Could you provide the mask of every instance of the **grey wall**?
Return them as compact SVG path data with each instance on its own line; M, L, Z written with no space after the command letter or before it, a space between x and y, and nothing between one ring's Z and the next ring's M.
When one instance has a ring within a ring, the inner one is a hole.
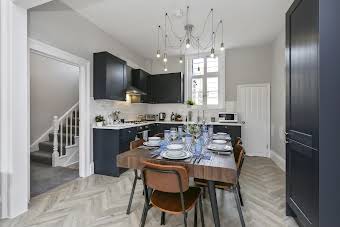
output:
M285 110L286 112L285 103L285 89L286 84L285 79L285 33L283 30L277 38L273 43L273 71L272 75L271 103L271 150L273 151L281 157L285 159L285 138L284 134L285 130Z
M251 47L243 47L241 48L227 49L226 52L226 101L233 101L237 99L237 85L243 84L264 83L270 83L271 79L272 69L272 43Z
M31 136L30 140L31 144L41 136L52 124L53 115L61 116L76 103L79 101L79 71L78 67L66 64L46 57L31 53L30 56L30 105L31 103L30 110L30 127Z
M226 101L236 101L237 97L237 85L243 84L262 83L270 83L272 75L273 53L272 46L272 42L256 46L252 46L239 48L227 49L225 53L226 57L226 92ZM185 64L178 64L178 57L168 57L168 72L185 72ZM152 66L152 73L158 74L165 73L163 63L161 60L154 60Z
M84 58L90 60L92 66L93 52L107 51L127 61L130 66L137 68L139 67L151 72L150 65L146 59L130 50L119 42L90 22L84 18L67 6L57 0L51 2L31 9L28 14L28 33L30 38L33 38ZM91 84L93 80L92 69L91 70ZM92 93L92 85L91 87L91 95Z

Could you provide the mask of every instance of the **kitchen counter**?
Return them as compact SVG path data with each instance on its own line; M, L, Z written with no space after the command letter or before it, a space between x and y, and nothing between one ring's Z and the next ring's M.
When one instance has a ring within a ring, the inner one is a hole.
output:
M94 125L93 128L100 129L106 129L117 130L129 128L145 126L145 125L158 124L193 124L196 122L187 122L181 121L183 122L171 121L151 121L149 122L145 122L137 124L132 124L134 123L128 124L121 124L102 126L101 127ZM205 124L210 125L214 125L233 126L240 126L243 124L239 123L231 123L213 122L208 122ZM201 124L203 123L198 123Z

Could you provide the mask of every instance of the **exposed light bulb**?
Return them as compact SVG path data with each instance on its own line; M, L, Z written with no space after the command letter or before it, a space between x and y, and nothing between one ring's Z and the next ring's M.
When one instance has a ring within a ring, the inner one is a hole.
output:
M157 50L157 52L156 57L159 58L161 57L160 50Z
M190 41L189 37L186 41L186 47L187 49L190 48Z
M224 43L222 41L220 48L221 51L224 51L225 50Z
M179 62L181 65L183 62L183 61L182 57L180 57Z
M166 72L168 71L168 70L166 66L164 68L165 73Z
M164 53L163 62L167 62L168 58L167 60L167 55L168 54Z
M215 51L213 47L211 50L210 57L213 58L215 57Z

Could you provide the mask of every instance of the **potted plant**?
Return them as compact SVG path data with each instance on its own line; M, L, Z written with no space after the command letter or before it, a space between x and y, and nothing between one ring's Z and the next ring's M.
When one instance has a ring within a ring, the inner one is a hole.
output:
M105 121L103 116L101 115L97 115L95 118L96 124L98 127L102 127L104 122Z
M194 101L190 99L189 98L186 102L188 108L190 108L195 105Z

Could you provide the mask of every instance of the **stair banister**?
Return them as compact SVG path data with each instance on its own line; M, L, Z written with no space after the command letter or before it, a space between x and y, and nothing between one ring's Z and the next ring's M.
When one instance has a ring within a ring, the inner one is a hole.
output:
M53 119L53 132L54 134L53 145L52 162L52 166L55 167L56 165L56 161L59 156L58 147L58 139L59 123L58 116L54 116Z

